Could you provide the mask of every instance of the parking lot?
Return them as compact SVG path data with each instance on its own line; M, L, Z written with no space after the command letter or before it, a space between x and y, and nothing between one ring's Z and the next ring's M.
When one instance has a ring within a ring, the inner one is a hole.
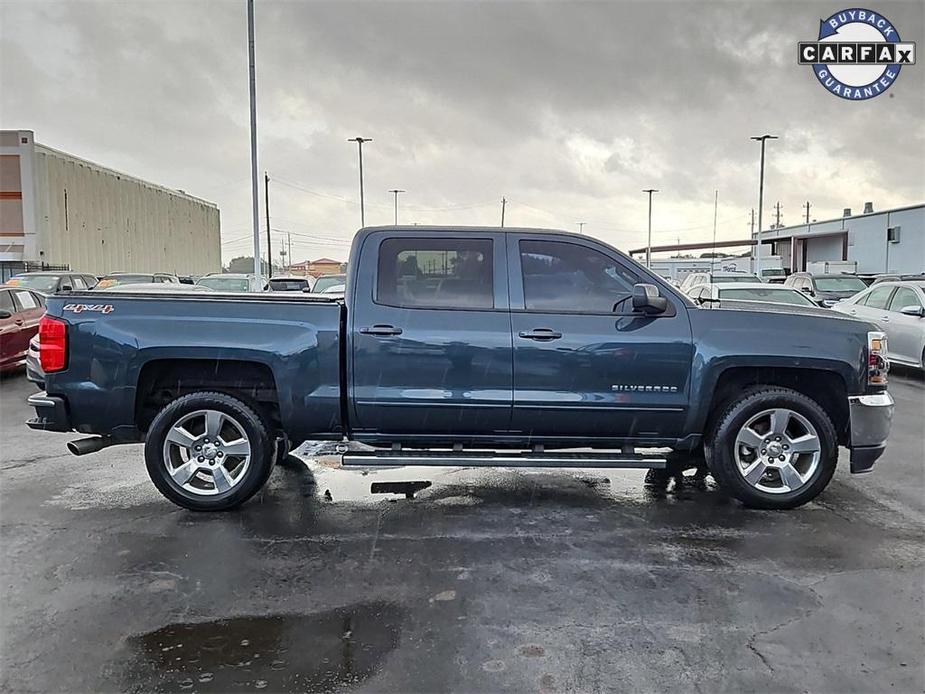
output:
M22 424L31 415L24 399L35 389L19 373L0 380L2 565L2 691L324 691L338 689L365 691L588 691L615 690L922 691L925 686L925 606L922 595L925 473L922 427L925 387L919 375L894 372L890 388L898 406L890 446L872 475L852 477L842 465L829 489L818 500L792 512L750 512L713 489L688 485L662 493L644 489L642 471L575 471L426 469L342 470L307 455L277 467L266 490L238 512L199 515L174 508L157 493L145 475L140 446L116 447L79 459L67 453L63 443L74 435L36 434ZM371 482L430 481L412 500L400 494L370 494Z

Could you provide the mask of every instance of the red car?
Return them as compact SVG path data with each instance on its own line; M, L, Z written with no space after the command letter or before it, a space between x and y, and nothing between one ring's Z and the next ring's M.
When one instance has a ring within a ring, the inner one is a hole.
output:
M31 338L37 333L40 319L45 311L44 298L41 294L25 289L0 287L0 371L5 371L22 364L25 360Z

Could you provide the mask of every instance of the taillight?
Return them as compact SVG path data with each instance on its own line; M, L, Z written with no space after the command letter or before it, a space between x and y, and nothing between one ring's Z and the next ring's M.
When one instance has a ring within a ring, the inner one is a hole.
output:
M39 326L39 358L42 369L46 373L65 370L67 361L67 324L63 321L46 315L41 318Z
M881 386L887 385L887 376L889 369L889 362L886 356L887 348L887 336L882 332L873 332L868 332L868 353L867 374L868 385Z

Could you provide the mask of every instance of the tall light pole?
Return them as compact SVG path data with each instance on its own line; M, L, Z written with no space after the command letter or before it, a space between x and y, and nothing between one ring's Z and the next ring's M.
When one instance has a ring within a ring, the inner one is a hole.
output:
M248 49L249 69L250 128L251 150L252 207L254 259L254 273L257 286L262 286L261 277L260 233L259 222L259 204L257 154L256 90L255 57L254 0L247 0Z
M398 224L398 194L407 192L406 190L398 189L392 189L387 192L393 193L394 199L394 225L397 226Z
M767 134L760 136L754 136L749 139L761 142L760 153L759 197L758 212L758 226L754 249L754 269L756 276L761 277L760 258L761 234L762 233L763 199L764 167L765 161L765 144L768 139L779 139L775 136Z
M356 142L358 145L359 167L359 184L360 200L361 222L361 227L365 227L364 189L363 168L362 147L364 142L372 142L371 138L358 137L353 138L349 138L347 142Z
M646 267L651 268L652 227L652 193L659 192L658 189L645 189L641 192L648 193L648 238L646 250Z
M578 232L579 234L583 234L583 228L586 223L587 222L579 222L577 223L576 223L578 227Z

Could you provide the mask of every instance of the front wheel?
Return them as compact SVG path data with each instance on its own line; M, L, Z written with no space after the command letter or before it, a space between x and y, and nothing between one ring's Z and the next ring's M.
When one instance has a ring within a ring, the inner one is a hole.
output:
M813 499L826 487L834 473L837 462L837 442L835 430L830 418L817 402L798 392L783 387L757 386L745 391L742 398L728 405L719 417L708 441L708 449L711 471L721 486L747 506L768 509L784 509L797 507Z
M248 405L224 393L200 392L183 396L168 404L154 419L146 437L145 450L146 465L150 478L161 493L175 504L193 511L217 511L230 509L242 504L262 488L272 469L275 451L264 422Z

